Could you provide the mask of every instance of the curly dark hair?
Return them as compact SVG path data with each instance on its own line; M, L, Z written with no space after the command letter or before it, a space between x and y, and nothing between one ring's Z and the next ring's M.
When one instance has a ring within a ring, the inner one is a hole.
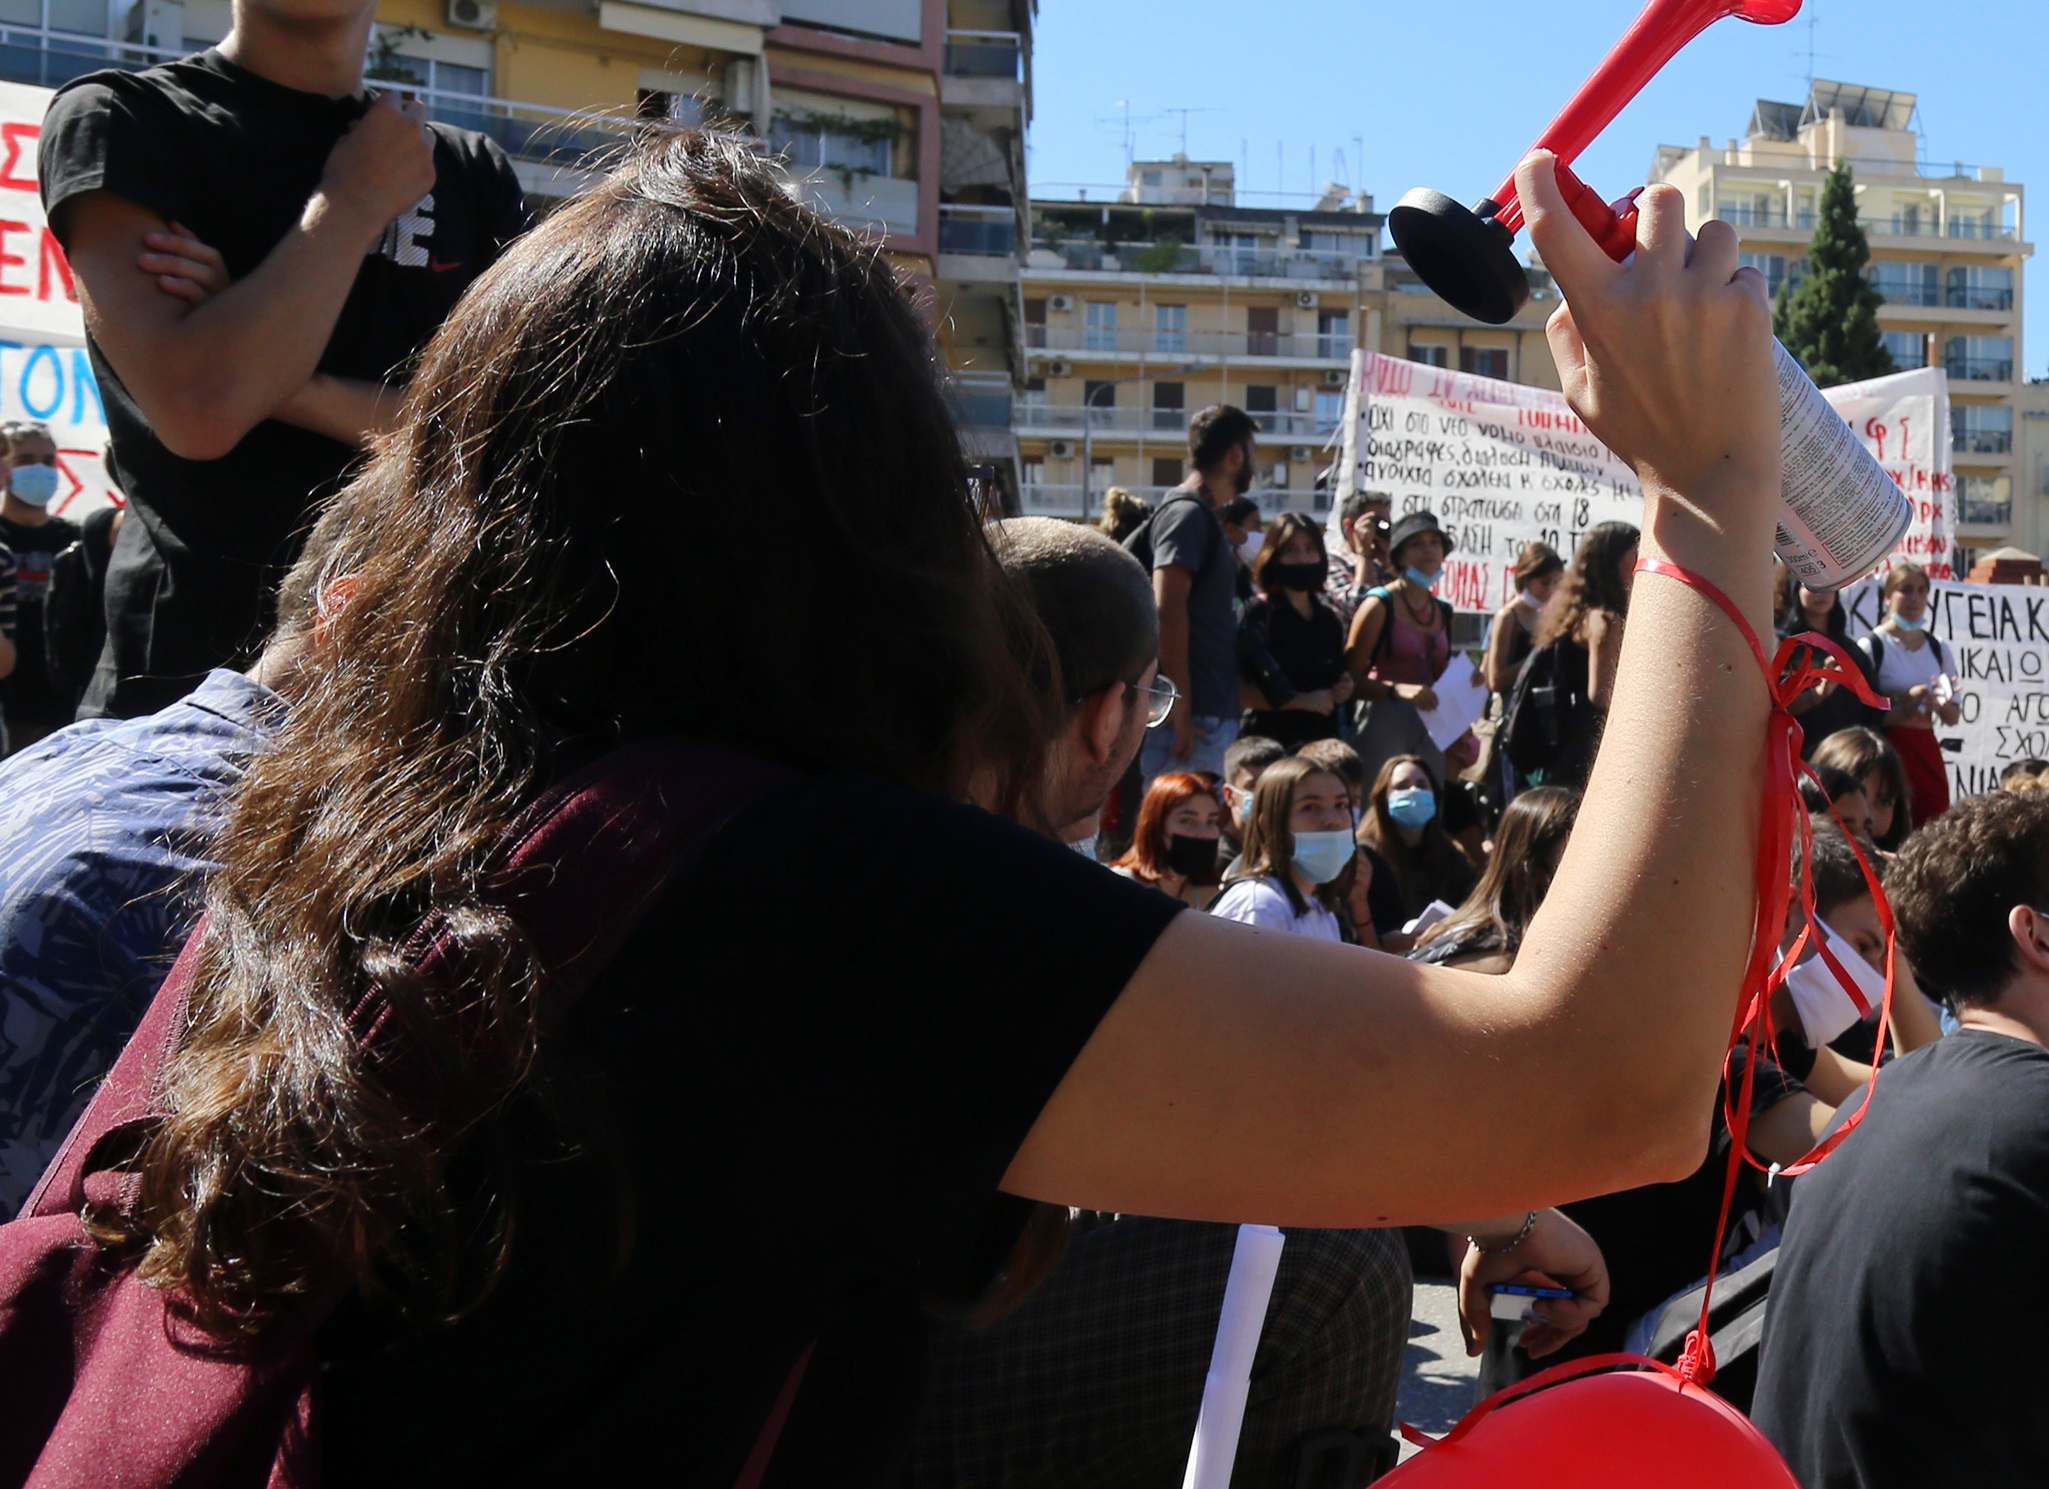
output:
M1536 641L1539 646L1561 638L1581 639L1580 628L1589 611L1602 610L1618 616L1626 614L1628 599L1619 568L1626 553L1640 545L1640 529L1628 523L1613 521L1597 524L1582 537L1563 581L1547 610Z
M2008 917L2014 906L2049 907L2049 794L1996 792L1967 798L1908 838L1886 876L1885 887L1897 918L1900 945L1923 988L1955 1005L1989 1006L1995 1003L2017 969Z

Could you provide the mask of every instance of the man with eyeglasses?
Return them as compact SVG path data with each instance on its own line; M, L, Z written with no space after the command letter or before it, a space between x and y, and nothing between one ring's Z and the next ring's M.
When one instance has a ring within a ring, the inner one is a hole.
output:
M990 530L1000 563L1025 586L1051 641L1066 708L1047 750L1043 805L1048 825L1062 840L1084 851L1092 850L1103 803L1138 752L1145 730L1166 721L1178 696L1171 681L1158 673L1158 620L1148 577L1134 558L1095 530L1050 519L1022 517L993 525ZM1051 675L1039 679L1050 691Z

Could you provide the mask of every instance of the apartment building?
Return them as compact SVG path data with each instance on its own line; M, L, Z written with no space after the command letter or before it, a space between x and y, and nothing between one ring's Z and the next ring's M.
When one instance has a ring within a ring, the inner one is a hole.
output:
M1095 200L1034 200L1022 285L1027 368L1015 418L1027 512L1093 518L1108 486L1123 485L1151 501L1186 477L1186 427L1191 413L1212 403L1234 403L1252 413L1263 429L1254 492L1269 510L1328 511L1326 480L1355 346L1509 379L1558 386L1541 325L1552 305L1548 279L1537 271L1538 298L1511 327L1487 327L1460 316L1427 290L1385 246L1384 219L1369 197L1333 185L1319 198L1271 207L1244 202L1231 163L1174 158L1132 163L1125 184Z
M1013 499L1018 475L1010 420L1013 383L1022 371L1017 247L1025 220L1024 138L1031 111L1031 34L1036 0L380 0L370 73L419 94L435 118L492 135L511 155L531 201L543 209L586 185L594 157L619 147L649 118L692 123L718 115L743 125L790 158L813 205L879 239L933 313L971 458L989 463ZM0 9L0 79L51 86L103 66L144 66L218 41L231 27L230 0L12 0Z
M1703 136L1695 147L1660 146L1651 175L1684 191L1694 223L1717 216L1737 227L1745 261L1762 269L1774 289L1801 276L1823 180L1836 163L1848 162L1855 177L1859 215L1872 250L1871 279L1885 298L1879 322L1897 367L1942 366L1949 374L1952 449L1958 485L1958 570L1963 573L1986 551L2013 544L2039 552L2049 528L2037 483L2016 481L2023 266L2031 250L2024 233L2023 189L1997 166L1922 161L1913 94L1817 80L1803 104L1758 100L1743 140L1715 147Z
M1176 158L1132 163L1123 192L1099 202L1035 200L1021 282L1027 366L1016 417L1026 512L1092 518L1107 487L1121 484L1151 499L1185 478L1187 419L1200 407L1225 401L1248 409L1262 426L1257 495L1272 510L1313 510L1324 445L1338 421L1362 312L1360 266L1378 259L1384 221L1367 200L1334 191L1298 210L1240 206L1231 164Z

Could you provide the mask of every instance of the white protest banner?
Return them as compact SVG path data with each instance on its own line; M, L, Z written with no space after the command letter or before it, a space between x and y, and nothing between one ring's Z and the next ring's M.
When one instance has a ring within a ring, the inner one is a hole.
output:
M1513 596L1512 565L1524 543L1544 541L1569 559L1584 531L1603 521L1641 521L1641 492L1633 474L1573 414L1561 393L1378 355L1357 354L1330 533L1335 542L1341 497L1359 489L1389 492L1396 518L1419 509L1433 511L1455 544L1437 593L1461 610L1493 611ZM1947 578L1956 504L1950 462L1946 373L1929 369L1826 390L1825 394L1914 502L1914 517L1900 548L1939 578Z
M1914 515L1892 558L1920 563L1937 580L1952 579L1956 500L1946 371L1940 368L1924 368L1823 390L1824 397L1843 416L1914 505Z
M1948 643L1957 676L1961 718L1956 726L1937 725L1954 799L1998 789L2000 769L2017 760L2049 758L2049 588L1936 581L1931 584L1928 633ZM1870 631L1884 615L1878 582L1868 580L1842 593L1849 633L1854 639Z
M70 268L47 223L38 191L35 151L52 90L0 82L0 419L47 423L59 448L60 488L50 510L73 519L119 498L112 491L101 459L108 432L99 390L84 344L84 327Z

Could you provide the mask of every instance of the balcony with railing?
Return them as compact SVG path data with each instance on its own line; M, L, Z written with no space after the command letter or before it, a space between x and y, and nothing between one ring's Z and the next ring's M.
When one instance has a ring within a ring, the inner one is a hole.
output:
M1171 241L1145 242L1106 242L1090 239L1040 237L1033 238L1031 250L1040 265L1087 272L1256 277L1348 283L1356 278L1358 264L1371 259L1365 253L1285 248L1255 248L1224 244L1191 244Z
M1938 307L1944 303L1941 287L1932 280L1887 278L1873 277L1872 284L1887 305L1921 307Z
M1978 497L1964 491L1958 497L1958 521L1965 524L2004 526L2011 523L2011 500L1988 497Z
M1742 227L1783 228L1789 226L1787 209L1781 204L1752 202L1721 201L1716 204L1715 217L1734 226Z
M1087 356L1254 357L1338 363L1348 359L1354 344L1349 333L1212 332L1169 329L1127 329L1098 326L1027 326L1026 346Z
M1948 308L1976 310L2009 311L2013 308L2014 293L2011 287L1985 287L1952 285L1947 289L1945 302Z
M948 204L939 206L938 245L940 253L1015 259L1017 240L1017 212L1010 207Z
M1953 452L1959 454L2005 455L2011 452L2013 437L2011 427L1994 427L1966 424L1958 411L1953 411Z
M1164 434L1185 438L1190 412L1184 408L1065 405L1021 402L1016 409L1016 427L1022 432L1068 432L1088 428L1099 434ZM1280 411L1249 411L1263 436L1276 439L1323 439L1335 424L1310 412Z
M948 377L947 386L960 424L966 428L980 430L1007 430L1012 426L1015 409L1013 385L1006 375L998 373L959 372Z
M994 79L1015 82L1022 81L1023 42L1017 32L949 29L946 34L943 68L946 76L976 79Z
M1952 355L1945 358L1944 365L1951 380L1972 381L2011 381L2013 377L2013 361L2011 357L2004 358L1960 355Z
M562 109L481 95L432 89L406 82L405 89L423 103L431 120L489 135L515 159L571 169L588 166L601 152L616 149L644 126L625 104L616 113ZM151 47L25 26L0 25L0 79L54 88L87 73L111 67L138 70L186 55L186 49Z

